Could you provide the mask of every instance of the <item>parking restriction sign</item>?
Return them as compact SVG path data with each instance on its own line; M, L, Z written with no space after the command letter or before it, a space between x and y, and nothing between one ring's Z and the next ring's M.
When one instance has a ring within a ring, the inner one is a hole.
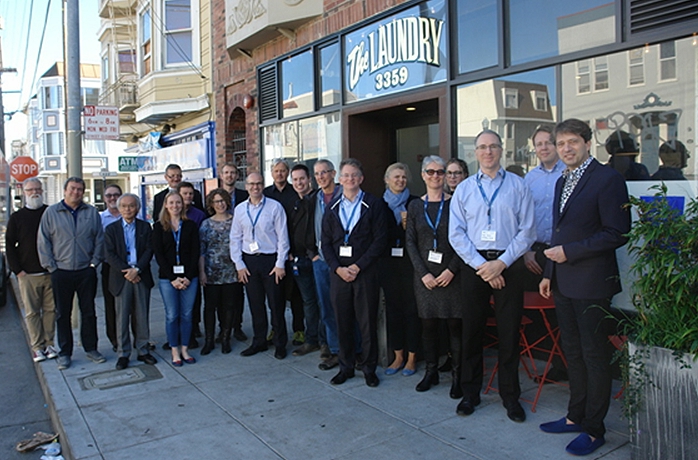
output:
M119 112L117 107L86 105L83 112L84 118L85 140L119 140Z

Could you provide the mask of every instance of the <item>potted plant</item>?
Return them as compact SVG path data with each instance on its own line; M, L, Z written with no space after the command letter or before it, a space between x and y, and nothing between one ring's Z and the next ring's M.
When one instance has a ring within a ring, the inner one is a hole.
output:
M652 187L656 192L653 197L631 197L630 204L638 215L629 234L628 252L635 259L631 269L635 276L633 298L637 313L621 319L621 329L628 338L629 345L623 370L626 378L624 401L624 412L631 420L632 459L681 459L698 458L698 366L692 366L698 355L698 201L690 199L683 210L676 197L667 196L667 187L663 184Z

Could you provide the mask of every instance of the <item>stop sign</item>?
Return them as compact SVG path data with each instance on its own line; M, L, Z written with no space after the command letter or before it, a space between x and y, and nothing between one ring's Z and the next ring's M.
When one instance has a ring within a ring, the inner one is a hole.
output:
M27 156L17 156L10 164L10 173L13 178L18 181L21 182L29 178L37 176L39 172L39 165L35 160Z

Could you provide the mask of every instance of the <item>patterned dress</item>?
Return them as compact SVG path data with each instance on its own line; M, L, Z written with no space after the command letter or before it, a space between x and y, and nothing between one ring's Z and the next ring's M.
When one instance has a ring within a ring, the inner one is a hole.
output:
M204 258L204 268L207 279L207 284L219 285L234 283L238 281L236 268L230 257L230 247L229 243L230 231L232 223L232 215L230 218L224 221L219 221L209 218L203 221L199 230L201 251L201 254Z

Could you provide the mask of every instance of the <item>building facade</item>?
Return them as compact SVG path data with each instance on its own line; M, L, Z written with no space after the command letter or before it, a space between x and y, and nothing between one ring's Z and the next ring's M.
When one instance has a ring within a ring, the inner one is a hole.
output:
M103 70L101 77L100 105L114 106L119 109L121 139L128 143L122 167L135 171L136 179L132 190L142 196L143 218L151 219L153 196L166 185L164 170L169 163L177 163L182 167L184 179L193 183L204 194L207 186L214 186L216 170L214 144L216 132L213 116L213 102L211 52L211 26L212 16L210 0L101 0L99 13L102 26L99 33Z

